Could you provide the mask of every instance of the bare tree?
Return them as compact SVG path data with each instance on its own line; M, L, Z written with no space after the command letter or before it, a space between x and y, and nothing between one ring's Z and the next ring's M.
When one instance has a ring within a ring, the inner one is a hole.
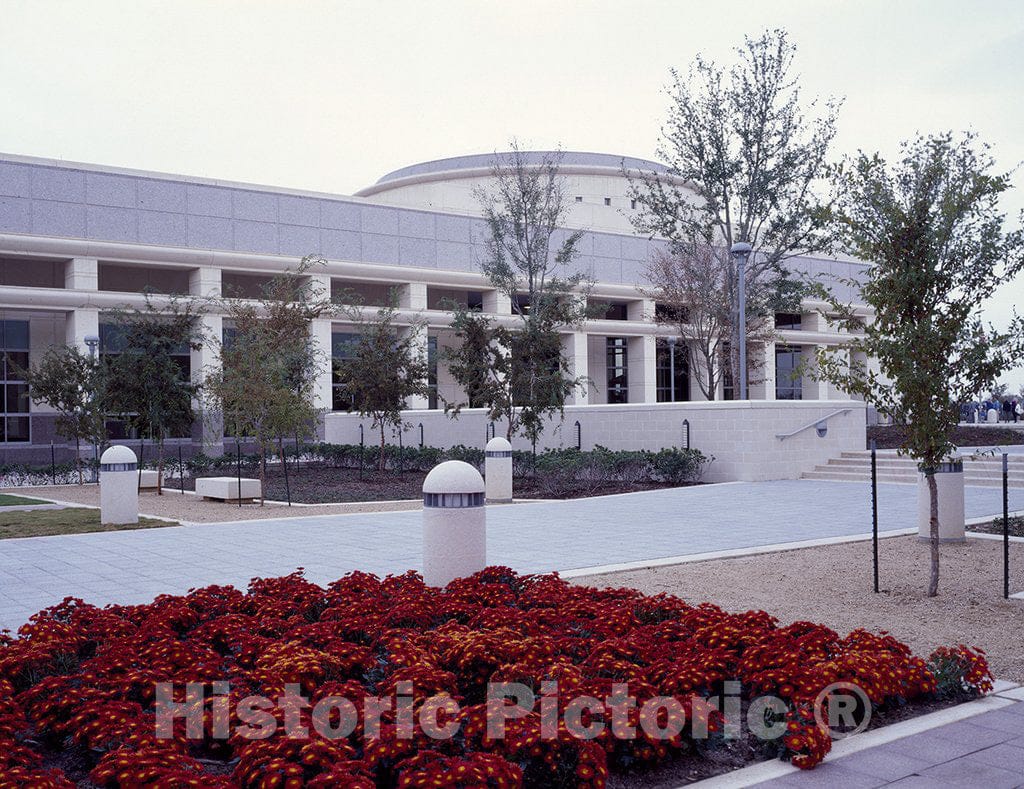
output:
M640 211L632 218L639 231L669 239L673 256L692 275L702 275L692 289L695 297L705 294L713 311L725 299L730 307L726 336L730 338L733 378L738 374L737 268L727 252L735 241L749 242L753 249L746 268L748 299L748 337L770 329L771 312L797 310L803 290L785 261L829 248L830 198L818 196L829 174L827 153L835 132L837 102L828 101L820 117L805 118L797 78L791 75L795 50L783 30L773 30L755 39L748 38L738 51L739 62L727 70L698 55L685 77L672 70L671 105L657 154L670 166L667 173L652 171L633 178L631 191ZM678 278L657 265L650 280L654 294L672 290ZM709 269L704 250L712 246L724 277Z

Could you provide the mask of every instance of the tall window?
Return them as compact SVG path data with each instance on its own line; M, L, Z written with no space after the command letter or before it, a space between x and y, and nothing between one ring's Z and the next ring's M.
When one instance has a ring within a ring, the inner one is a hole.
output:
M801 358L801 349L797 346L776 346L776 400L802 400L802 384L800 375L798 371Z
M656 366L656 393L658 402L690 401L689 383L689 363L687 349L683 343L678 343L673 346L663 339L659 339L657 343ZM673 388L672 380L673 364L672 355L673 351L675 356L674 363L675 383Z
M732 369L731 348L731 343L727 342L723 342L721 347L722 381L722 399L727 401L736 399L736 388Z
M628 359L627 338L621 337L607 337L606 342L606 367L607 403L628 403Z
M2 392L0 392L0 406L3 410L0 419L0 442L28 442L30 438L30 406L29 387L20 371L29 368L29 321L6 320L0 322L0 347L2 351L0 362L0 375L2 375Z
M341 382L341 374L346 361L354 356L355 347L359 340L359 335L355 333L333 332L332 337L332 411L351 411L354 407L354 399Z
M427 351L428 371L427 382L429 390L428 395L428 408L434 410L438 408L438 339L436 335L427 337Z

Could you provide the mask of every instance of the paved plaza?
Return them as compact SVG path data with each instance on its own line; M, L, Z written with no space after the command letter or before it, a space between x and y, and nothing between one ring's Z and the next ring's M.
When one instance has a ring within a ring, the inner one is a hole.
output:
M755 785L760 789L797 789L801 787L842 787L846 789L872 789L885 786L894 789L939 789L977 787L988 789L1014 789L1024 786L1024 700L1003 707L838 758L830 758L811 771L791 774ZM1019 689L1008 694L1020 700L1021 693Z
M0 541L0 628L16 629L33 613L70 595L97 604L146 602L163 593L183 593L190 588L213 584L233 584L244 588L252 577L287 574L302 566L311 580L324 584L355 569L384 574L421 568L421 515L418 511L301 517ZM561 571L870 532L870 497L868 484L794 480L697 486L599 498L490 507L488 511L488 561L524 572ZM904 485L880 485L880 528L884 531L903 529L916 523L916 488ZM991 515L1001 511L1001 491L989 488L967 488L967 517ZM1012 490L1011 509L1024 510L1024 490Z

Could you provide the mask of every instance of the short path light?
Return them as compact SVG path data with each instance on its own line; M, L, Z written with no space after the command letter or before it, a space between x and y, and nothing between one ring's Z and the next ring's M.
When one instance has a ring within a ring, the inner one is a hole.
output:
M474 467L462 461L446 461L434 467L428 474L423 483L423 576L426 585L443 587L456 578L470 576L486 567L486 516L484 480Z

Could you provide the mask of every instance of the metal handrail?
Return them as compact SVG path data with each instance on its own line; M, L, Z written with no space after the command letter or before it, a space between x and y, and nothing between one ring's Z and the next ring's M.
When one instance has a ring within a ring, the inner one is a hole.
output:
M776 438L781 441L793 436L808 429L813 428L820 424L825 423L831 418L854 410L852 407L846 407L835 411L823 417L817 419L788 433L782 434L776 434Z

